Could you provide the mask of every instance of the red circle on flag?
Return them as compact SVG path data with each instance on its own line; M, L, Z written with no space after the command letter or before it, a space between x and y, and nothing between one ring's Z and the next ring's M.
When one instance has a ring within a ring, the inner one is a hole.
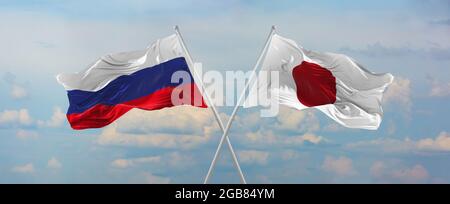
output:
M296 84L297 92L297 97L302 104L308 107L318 106L328 104L333 104L336 100L336 80L332 73L328 69L324 68L317 64L304 61L302 63L294 68L292 72L294 80Z

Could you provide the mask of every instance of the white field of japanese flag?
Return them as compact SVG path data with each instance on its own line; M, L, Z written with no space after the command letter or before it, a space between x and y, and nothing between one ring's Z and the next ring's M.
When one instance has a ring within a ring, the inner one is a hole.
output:
M276 103L300 110L308 108L317 108L331 118L340 124L346 127L374 130L378 129L382 120L383 112L381 104L383 93L388 86L393 82L394 77L390 73L380 74L376 74L369 71L348 56L340 54L328 53L320 53L308 50L300 46L295 41L283 37L275 33L271 38L265 56L262 61L261 67L260 71L278 71L279 75L279 83L272 83L270 78L267 80L258 80L258 84L253 84L248 97L244 103L244 107L252 107L258 105L255 101L255 95L262 94L260 90L269 90L271 95L272 103Z

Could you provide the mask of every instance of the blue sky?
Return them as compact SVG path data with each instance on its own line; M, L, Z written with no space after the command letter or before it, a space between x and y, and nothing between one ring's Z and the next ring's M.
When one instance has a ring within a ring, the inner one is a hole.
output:
M195 1L37 1L0 1L0 151L0 183L200 183L205 175L221 134L209 110L182 107L152 112L132 111L112 125L98 130L72 131L64 118L68 103L65 91L53 78L57 73L81 71L90 63L103 54L144 48L156 39L172 33L174 24L180 26L194 58L203 64L204 70L251 70L271 26L276 24L281 34L295 40L308 49L343 53L351 56L374 72L392 72L397 78L386 94L383 104L385 112L383 123L378 131L344 129L317 111L292 112L284 108L278 118L258 118L258 108L240 111L230 135L249 183L450 183L450 123L448 119L450 92L450 5L447 0L349 1ZM211 182L240 182L233 168L229 154L225 149L219 161ZM230 108L219 108L226 122ZM175 126L173 120L179 121Z

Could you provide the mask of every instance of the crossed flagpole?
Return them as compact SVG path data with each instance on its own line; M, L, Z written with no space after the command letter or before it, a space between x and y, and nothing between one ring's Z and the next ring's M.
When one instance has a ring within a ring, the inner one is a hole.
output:
M228 136L229 130L242 102L245 97L245 93L256 75L257 70L266 52L271 40L273 34L275 34L275 26L272 26L271 30L263 48L254 67L250 77L245 86L237 102L229 119L225 128L221 119L214 104L206 91L205 87L202 80L201 76L199 76L195 69L193 59L192 59L183 39L178 26L174 27L176 33L180 40L182 48L187 56L189 67L192 67L194 75L195 80L201 85L201 89L202 95L204 95L208 103L211 107L211 109L218 124L223 133L222 135L214 156L212 160L206 176L204 180L204 184L208 183L212 173L214 169L219 155L222 150L223 144L226 141L229 150L230 150L235 168L237 169L240 179L243 184L247 184L243 173L241 169L236 155L230 140Z

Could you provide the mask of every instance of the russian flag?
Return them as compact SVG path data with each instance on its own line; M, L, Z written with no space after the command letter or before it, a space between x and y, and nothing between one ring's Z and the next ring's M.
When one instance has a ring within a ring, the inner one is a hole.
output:
M72 74L61 74L57 76L58 82L64 86L68 93L69 105L67 113L67 118L72 128L78 130L82 129L103 127L111 123L133 108L137 108L145 110L155 110L178 105L191 105L203 108L207 107L190 71L179 37L175 34L164 38L160 39L144 50L111 54L102 57L85 70L81 72ZM178 72L188 76L180 80L173 80L173 74ZM176 89L176 96L184 99L179 102L174 102L172 97Z

